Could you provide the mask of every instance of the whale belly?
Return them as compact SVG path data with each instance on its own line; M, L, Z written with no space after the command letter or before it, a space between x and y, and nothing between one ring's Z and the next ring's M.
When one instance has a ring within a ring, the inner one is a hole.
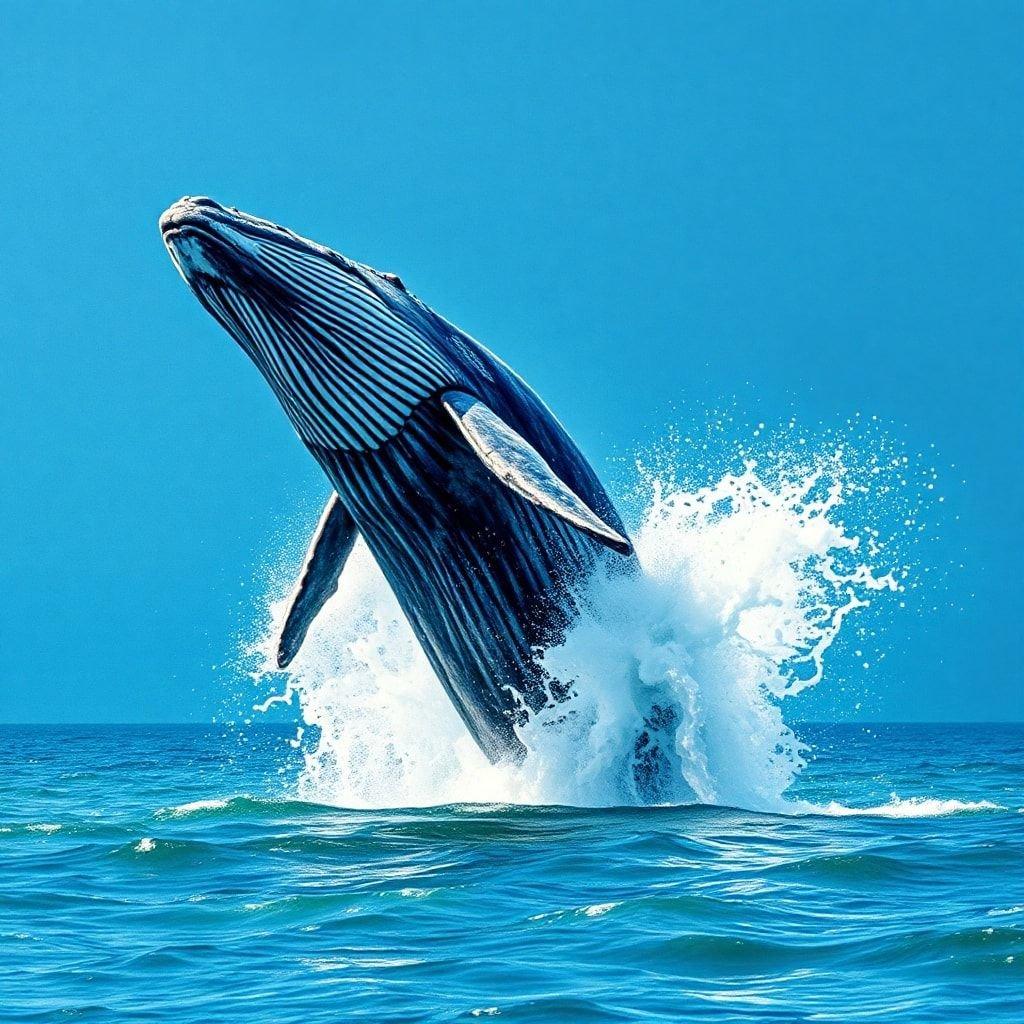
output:
M387 579L442 684L477 742L492 761L520 758L524 750L513 729L540 708L567 695L567 687L548 677L534 655L535 649L557 643L576 614L576 592L609 553L592 539L506 488L499 486L459 435L449 417L431 402L419 406L396 436L374 452L315 451L318 458Z

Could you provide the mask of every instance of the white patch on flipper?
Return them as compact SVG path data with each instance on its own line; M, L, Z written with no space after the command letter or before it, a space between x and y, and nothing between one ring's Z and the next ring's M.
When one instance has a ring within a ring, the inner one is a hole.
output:
M622 553L632 553L632 545L626 537L605 523L558 477L539 453L520 435L483 403L462 392L451 391L442 396L443 404L470 445L488 470L512 490L532 503L561 518Z

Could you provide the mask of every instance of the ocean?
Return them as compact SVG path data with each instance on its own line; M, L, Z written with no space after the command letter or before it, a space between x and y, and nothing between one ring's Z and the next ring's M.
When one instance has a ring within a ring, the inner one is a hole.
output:
M793 813L754 812L722 806L592 807L465 803L402 809L351 809L299 798L310 757L290 728L258 724L239 729L205 726L4 726L0 732L0 1017L5 1021L299 1022L508 1020L513 1021L1020 1021L1024 1014L1024 725L798 725L807 763L786 795Z

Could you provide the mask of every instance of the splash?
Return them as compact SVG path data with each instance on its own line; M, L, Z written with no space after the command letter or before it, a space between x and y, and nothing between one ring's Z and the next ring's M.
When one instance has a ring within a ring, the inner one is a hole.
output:
M781 809L783 794L803 765L802 746L783 718L783 701L821 682L826 654L850 613L867 606L873 594L900 589L894 574L873 568L858 536L847 532L837 515L850 477L840 454L804 473L762 474L754 458L716 483L693 491L648 474L650 498L635 540L644 575L638 580L595 580L587 612L562 646L545 653L545 665L557 678L577 680L574 714L535 718L523 735L532 755L523 772L531 777L530 797L564 804L644 803L650 795L637 785L631 766L636 736L658 733L665 764L658 801L721 804L758 809Z
M643 572L636 578L595 578L585 596L585 611L561 645L537 654L554 677L574 682L575 698L533 719L520 735L530 753L519 768L491 766L478 750L440 687L385 581L361 542L346 565L344 584L316 621L277 693L257 708L297 700L307 733L293 741L304 749L305 768L298 783L299 798L352 807L417 806L453 803L523 803L589 806L698 802L772 811L804 811L784 794L804 765L806 751L786 720L785 711L824 679L830 650L850 620L877 599L906 589L907 565L871 524L850 525L885 500L894 474L906 473L904 462L874 453L859 461L842 445L786 453L763 442L738 446L729 468L701 484L682 478L664 449L633 467L634 541ZM633 769L639 736L658 762L657 787L644 786ZM260 646L266 670L285 601L272 606L273 623Z

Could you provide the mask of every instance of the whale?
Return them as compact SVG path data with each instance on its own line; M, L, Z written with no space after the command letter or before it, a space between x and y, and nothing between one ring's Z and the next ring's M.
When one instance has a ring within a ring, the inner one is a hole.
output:
M562 641L586 604L587 585L597 576L636 573L638 560L615 506L582 452L543 401L504 361L417 298L397 275L376 270L277 224L200 196L185 196L159 216L159 230L173 264L203 307L229 334L269 384L298 436L325 474L332 490L307 550L275 643L278 668L292 663L318 613L344 583L344 565L359 537L373 556L444 690L476 743L492 762L519 762L527 754L520 731L540 711L570 705L580 681L556 678L544 668L543 651Z

